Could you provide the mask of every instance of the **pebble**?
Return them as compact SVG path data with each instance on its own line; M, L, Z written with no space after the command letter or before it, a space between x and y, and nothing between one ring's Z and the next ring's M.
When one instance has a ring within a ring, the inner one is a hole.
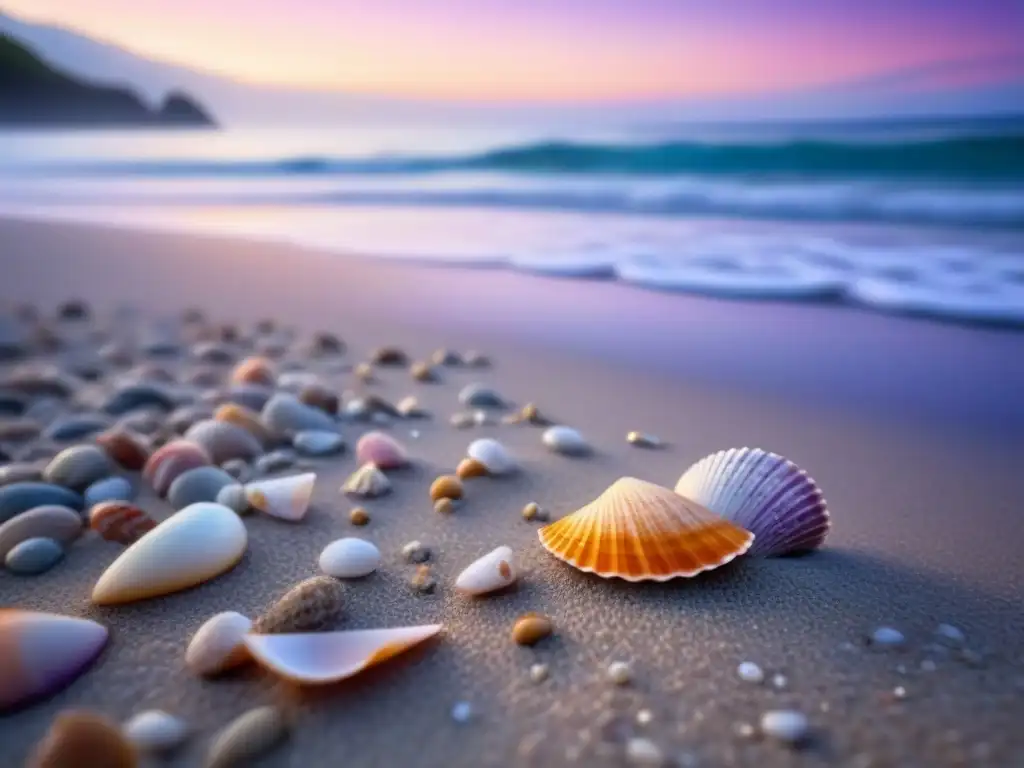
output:
M786 688L788 684L788 680L785 675L778 673L772 677L772 685L777 689L782 689Z
M899 631L893 628L883 626L874 630L869 639L873 645L884 648L895 648L903 645L905 641L904 635Z
M51 539L42 537L34 537L22 541L9 550L4 560L5 565L11 572L21 575L37 575L49 570L62 559L64 552L59 543Z
M482 353L475 350L468 350L463 356L463 360L464 364L470 367L482 368L490 366L490 360Z
M920 666L921 671L926 672L933 672L937 670L937 665L935 661L930 659L926 659L921 661Z
M470 702L464 701L460 701L455 704L451 711L451 717L456 723L464 724L470 721L474 716L474 711Z
M110 420L106 417L93 414L74 414L53 422L42 432L45 437L52 440L61 441L77 440L102 431L110 426Z
M63 486L80 492L97 480L111 475L114 469L112 462L104 451L93 445L79 445L64 449L54 457L44 470L43 477L46 482Z
M170 751L181 745L188 737L189 729L185 721L160 710L148 710L134 715L122 725L123 734L140 752L157 753Z
M528 502L523 508L521 514L525 521L535 521L542 522L548 520L549 514L535 502Z
M349 516L350 521L353 525L360 526L364 526L370 522L370 517L367 511L361 507L355 507L350 511Z
M461 356L455 351L449 349L441 348L436 350L431 356L431 360L435 365L442 366L454 367L462 365L463 361Z
M414 540L407 543L402 549L402 555L405 560L411 563L422 563L429 560L431 553L429 548L425 546L419 541Z
M419 361L412 364L410 368L410 374L414 380L425 383L434 382L438 380L437 374L429 363Z
M272 361L264 357L257 356L247 358L239 363L232 372L231 377L232 383L241 384L253 384L270 387L274 387L276 380L276 369Z
M230 768L234 766L243 767L250 765L284 740L288 734L288 723L282 711L272 706L263 706L246 712L231 722L214 736L207 753L203 768Z
M644 448L655 448L662 447L663 441L656 436L638 431L632 431L627 434L626 439L629 444Z
M124 429L115 427L98 435L95 440L96 444L103 449L114 462L124 469L131 471L140 471L144 466L150 452L148 447L141 438Z
M371 362L375 365L400 367L408 364L408 357L402 349L391 346L385 346L374 350L371 356Z
M248 617L233 611L225 611L216 614L205 621L192 637L186 649L185 664L192 673L202 676L214 676L239 665L250 659L244 643L244 637L252 628L253 623Z
M352 420L363 421L371 421L381 414L391 417L401 417L402 415L395 406L383 398L373 394L354 398L347 401L343 409L344 415Z
M617 685L627 685L631 680L631 668L628 663L620 661L610 663L607 669L607 673L609 680Z
M242 459L250 462L263 452L263 446L250 432L235 424L214 419L206 419L193 424L184 434L184 439L198 445L205 450L214 464L220 464L231 459Z
M244 486L239 483L232 483L221 488L215 499L216 503L226 506L240 515L245 515L252 511Z
M205 449L190 441L177 439L165 444L152 453L143 469L143 476L159 496L165 496L173 481L184 472L194 468L210 464L210 458Z
M252 477L252 470L248 462L242 459L232 459L220 464L221 468L240 483L245 483Z
M489 474L487 468L481 462L471 458L461 460L456 470L456 475L459 479L464 480L476 477L483 477Z
M230 423L243 429L249 433L264 446L271 445L274 441L273 436L261 420L258 413L242 405L235 403L224 403L213 412L212 416L215 420Z
M155 521L140 508L128 502L103 502L95 506L89 512L89 527L98 532L103 539L126 545L132 544L145 534L157 526Z
M966 641L966 635L958 628L949 624L942 623L937 626L935 633L939 640L951 646L958 646L963 645Z
M12 443L23 442L37 438L41 434L42 430L41 425L34 419L22 417L12 419L0 420L0 442L7 442Z
M191 356L199 362L224 365L233 363L235 360L235 355L231 348L225 344L211 341L209 342L201 342L194 345L190 351Z
M348 537L336 540L327 545L320 555L318 563L321 572L336 578L360 578L368 575L377 569L381 562L381 554L377 547L370 542L357 538Z
M295 452L290 449L279 449L261 456L255 463L254 468L256 475L262 476L277 473L292 468L295 464L297 460L297 456Z
M353 374L354 376L363 382L368 383L374 381L374 370L372 364L365 362L361 362L354 367Z
M331 415L337 414L340 404L340 398L334 390L319 382L314 382L302 387L297 398L306 405L317 408Z
M120 725L103 715L85 710L64 710L57 715L43 739L36 747L26 763L27 768L75 768L88 766L88 768L136 768L139 762L136 749L123 733Z
M742 662L737 668L737 674L743 680L750 683L759 684L763 682L765 677L762 669L756 664L752 662Z
M268 400L261 413L261 418L265 425L275 434L283 436L307 430L337 431L337 424L333 417L318 409L304 404L293 395L279 391Z
M427 418L430 412L423 408L415 396L407 396L398 402L396 408L402 417L408 419Z
M649 725L653 720L653 713L648 709L642 709L637 712L636 719L637 723L642 726Z
M0 487L23 482L38 482L42 480L43 472L43 468L37 463L20 462L9 464L0 468Z
M462 482L457 476L451 475L442 475L435 479L431 485L429 491L431 500L436 502L440 499L445 498L456 500L462 498L464 491Z
M423 593L432 593L436 587L436 581L433 576L429 565L422 564L417 567L413 576L410 581L410 585L418 592Z
M495 423L493 418L484 410L477 410L472 413L474 424L476 426L487 426Z
M168 391L154 383L140 382L129 384L120 388L103 404L102 409L107 413L114 416L119 416L140 408L156 408L168 412L172 411L175 407L176 403Z
M491 438L482 438L471 443L467 450L468 457L476 460L485 466L489 473L493 475L501 475L513 472L517 467L517 462L500 442Z
M762 715L760 723L761 731L767 736L788 744L798 744L806 738L809 732L809 723L807 717L800 712L793 710L776 710L766 712Z
M305 456L318 457L338 454L344 450L345 443L341 435L336 432L319 430L304 430L295 434L292 443L296 451Z
M548 665L540 663L531 665L529 672L529 674L531 681L538 684L546 680L549 675L549 669Z
M631 737L626 744L626 760L631 765L646 768L660 768L665 765L666 760L663 752L654 742L645 737Z
M274 390L266 386L251 384L235 384L220 392L220 399L221 403L232 403L243 406L251 411L260 413L274 393Z
M346 350L346 344L340 337L333 333L325 331L320 331L313 334L309 347L310 354L314 356L321 356L338 355L343 354Z
M86 508L88 509L97 504L107 501L131 501L135 494L132 484L125 477L116 476L105 478L97 481L88 486L83 493Z
M332 631L343 618L345 586L333 577L322 575L308 578L291 588L254 621L252 632L266 634Z
M194 503L203 502L214 502L218 497L219 492L227 486L238 484L234 477L221 468L212 466L204 466L188 470L177 477L170 486L167 495L167 500L175 510L180 510Z
M551 620L544 616L536 613L528 613L517 618L513 626L511 635L514 642L519 645L533 645L553 633L553 625Z
M465 429L475 425L475 418L473 414L468 412L457 412L450 417L450 424L457 429Z
M443 497L438 499L434 503L434 508L435 512L446 515L454 513L457 504L449 497Z
M893 690L893 696L897 699L901 700L907 698L907 691L905 687L901 686L896 686Z
M461 390L458 395L458 399L460 403L468 408L501 408L505 406L504 400L497 391L480 383L470 383Z
M83 533L83 522L80 513L65 506L53 505L43 505L29 510L16 516L0 526L0 559L5 558L12 548L25 540L41 537L53 540L66 547Z
M551 450L557 453L576 456L585 454L590 452L590 447L586 440L580 432L567 426L554 426L547 429L542 436L542 443Z

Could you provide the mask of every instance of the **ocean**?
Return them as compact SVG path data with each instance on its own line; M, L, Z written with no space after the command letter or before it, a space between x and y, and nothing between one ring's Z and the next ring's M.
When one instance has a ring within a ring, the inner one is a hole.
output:
M284 240L319 249L385 258L523 270L565 279L614 279L653 289L752 300L845 302L876 311L915 314L955 321L1024 325L1024 118L743 125L641 124L591 128L432 124L296 130L6 132L0 136L0 213Z

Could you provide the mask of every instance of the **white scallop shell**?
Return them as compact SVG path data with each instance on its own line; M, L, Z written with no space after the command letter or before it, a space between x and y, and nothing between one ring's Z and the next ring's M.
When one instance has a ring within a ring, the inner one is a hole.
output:
M467 449L467 455L483 464L492 475L498 475L507 474L515 470L517 466L517 462L502 444L493 438L481 438L472 442Z
M250 660L244 644L244 637L250 630L253 623L248 617L233 611L226 611L215 615L205 622L194 635L187 648L185 659L186 664L194 673L205 676L215 675Z
M500 546L472 563L462 571L456 580L455 586L459 590L471 595L480 595L501 589L511 584L517 579L518 575L514 560L512 548L506 546Z
M315 472L269 479L251 482L245 485L246 498L252 507L280 519L296 522L304 517L308 509L316 478Z
M378 548L370 542L359 538L349 537L336 540L327 545L319 557L319 569L327 575L337 578L358 578L368 575L378 568L381 562L381 554Z

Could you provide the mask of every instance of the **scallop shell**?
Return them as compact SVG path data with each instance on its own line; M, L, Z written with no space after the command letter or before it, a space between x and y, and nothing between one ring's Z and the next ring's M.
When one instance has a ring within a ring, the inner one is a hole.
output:
M245 634L249 632L253 625L252 621L243 615L232 611L226 611L214 615L199 628L187 647L185 658L186 665L196 674L204 676L215 675L246 662L250 658L243 641Z
M144 466L143 476L152 486L156 493L162 497L167 493L173 481L180 475L190 469L211 464L211 458L205 449L188 440L176 439L166 444L153 453Z
M342 491L347 494L371 498L387 494L391 489L391 483L385 474L373 463L366 463L359 468L347 479L342 487Z
M312 685L327 684L343 680L399 654L435 635L442 629L440 624L396 628L313 633L266 635L250 634L245 637L245 642L254 659L263 666L278 675L293 682Z
M456 589L471 595L481 595L507 587L517 579L518 575L514 561L512 548L506 546L500 546L472 563L460 573L455 582Z
M263 706L248 711L238 717L226 726L213 738L203 764L204 768L227 768L250 765L269 751L288 735L288 723L283 713L278 708L271 706Z
M331 631L343 617L345 586L336 579L322 575L309 578L301 582L288 591L254 622L252 632L267 634Z
M65 546L75 540L82 532L83 528L81 515L70 508L58 505L43 505L27 511L0 525L0 560L4 559L9 551L22 542L31 538L44 537L49 538Z
M210 419L194 423L184 434L184 438L201 446L207 453L215 464L220 464L226 461L239 458L249 462L263 453L263 448L259 441L247 430L233 423Z
M495 475L507 474L515 470L517 466L516 461L500 442L491 438L483 438L472 441L467 450L468 457L476 460L485 466L490 474Z
M308 510L316 478L316 473L306 473L297 475L257 481L245 485L245 496L252 507L277 518L294 522L301 520Z
M539 535L542 544L551 554L581 570L607 578L617 577L630 581L664 581L677 577L691 577L725 564L747 551L755 536L698 504L667 489L638 479L626 477L618 480L596 499L573 514L541 529Z
M110 501L96 505L90 510L89 517L90 527L104 539L126 545L131 545L149 531L156 527L156 522L142 509L128 502Z
M146 534L119 556L106 570L95 585L92 595L93 603L101 605L120 604L167 594L198 585L233 568L242 557L247 547L247 531L237 514L223 505L203 502L189 506Z
M36 747L26 764L30 768L72 768L79 766L114 768L136 768L140 762L136 748L127 738L118 724L101 714L85 710L66 710L57 715L45 737Z
M694 500L755 534L756 538L750 550L751 555L770 556L810 550L821 546L830 529L830 516L821 490L809 475L792 462L779 455L759 449L741 448L721 451L706 457L689 468L680 478L675 488L677 493Z
M108 629L93 621L68 616L4 608L0 613L0 712L18 708L36 700L46 697L66 687L92 663L102 650L108 640Z
M372 463L381 469L389 469L401 467L408 463L408 457L406 449L396 440L383 432L372 431L363 435L356 444L356 460L361 464Z

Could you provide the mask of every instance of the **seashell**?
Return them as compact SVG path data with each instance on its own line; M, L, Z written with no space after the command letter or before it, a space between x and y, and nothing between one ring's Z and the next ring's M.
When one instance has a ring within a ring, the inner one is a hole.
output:
M139 759L136 749L123 733L119 725L103 715L85 710L66 710L57 715L44 738L36 747L26 764L27 768L77 768L81 766L112 768L137 768Z
M213 413L212 418L217 421L228 423L243 429L254 437L263 446L271 445L274 441L273 436L260 419L259 414L241 405L233 403L225 403L217 408Z
M141 408L154 408L169 412L175 408L176 403L170 393L155 383L151 382L134 382L121 387L103 404L102 410L113 416L119 416Z
M234 352L225 344L212 341L196 343L190 350L191 356L196 360L201 362L215 364L230 364L234 362L235 358Z
M105 646L109 635L106 627L89 620L54 614L12 609L0 609L0 711L12 710L53 694L66 687L89 667Z
M75 414L58 420L50 424L43 432L43 436L49 439L57 441L67 441L80 439L104 430L110 426L110 420L105 417L93 414Z
M373 365L384 366L394 366L396 367L408 365L408 357L404 351L399 348L391 346L386 346L376 349L371 356L370 361Z
M272 361L264 357L249 357L238 364L231 373L230 381L235 384L253 384L274 387L276 380L276 368Z
M43 505L27 511L0 525L0 559L4 559L15 546L26 540L39 537L51 539L64 546L68 545L81 535L83 528L82 519L79 513L67 507L56 505Z
M103 449L114 462L124 469L131 471L139 471L144 467L150 453L147 445L138 437L126 430L115 427L98 435L95 440L96 444Z
M317 430L305 430L297 433L294 437L292 443L295 450L304 455L314 457L319 457L337 454L343 451L345 447L344 439L336 432Z
M435 635L442 629L440 624L396 628L312 633L266 635L250 634L245 637L245 642L254 659L265 668L292 682L310 685L328 684L346 679L370 667L392 658Z
M274 393L273 389L264 386L252 384L237 384L229 387L221 393L221 401L241 405L255 412L261 412Z
M476 459L468 459L462 459L456 469L456 476L463 480L478 477L486 476L489 474L486 466Z
M337 422L329 415L318 409L304 404L291 394L280 392L270 398L261 412L261 419L271 432L277 435L286 436L300 431L312 429L337 431Z
M254 466L254 471L256 475L263 476L277 473L291 468L297 463L297 456L295 452L290 449L282 448L266 454L258 459Z
M662 440L656 436L638 431L632 431L627 434L626 441L632 445L643 448L662 448L664 444Z
M215 501L221 489L226 486L236 484L235 478L222 469L212 466L203 466L186 471L177 477L168 490L167 499L174 509L179 510L198 502L211 502Z
M127 502L111 501L101 503L91 508L89 515L90 528L98 533L103 539L129 546L157 526L156 522L140 508Z
M408 455L406 449L396 440L383 432L371 431L363 435L356 444L356 459L361 464L372 463L381 469L389 469L401 467L408 463Z
M193 673L203 676L213 676L249 661L249 655L244 643L244 636L251 630L253 623L250 619L235 611L226 611L214 615L203 624L192 638L186 650L185 663Z
M431 485L429 491L431 500L435 502L442 498L447 498L456 500L462 498L463 494L463 486L461 481L457 476L447 475L441 475Z
M426 383L435 382L439 380L437 373L429 363L419 361L413 363L410 368L410 374L414 380Z
M383 472L373 463L366 463L359 467L345 482L342 487L342 493L369 498L379 497L391 491L391 482Z
M411 395L404 398L396 404L396 409L402 418L411 419L428 418L430 414L419 402L418 398Z
M755 536L702 506L667 489L635 478L626 477L618 480L596 499L571 515L540 529L539 536L542 544L551 554L581 570L606 578L617 577L630 581L664 581L677 577L690 577L725 564L747 551Z
M462 571L455 581L455 588L470 595L481 595L504 588L511 584L517 579L518 575L514 562L512 549L507 546L501 546L475 561Z
M806 472L784 457L758 449L742 448L721 451L698 461L681 476L675 488L676 492L701 504L753 533L756 538L748 553L753 555L770 556L814 549L821 546L830 529L830 516L821 490Z
M196 586L233 568L244 554L247 544L247 531L237 514L228 508L214 503L198 503L186 508L144 535L117 558L100 577L93 590L92 602L99 605L120 604L162 595Z
M501 475L513 472L517 466L516 461L500 442L491 438L481 438L470 444L467 450L468 457L478 461L493 475Z
M215 464L238 458L251 461L263 453L263 448L259 441L249 432L234 424L211 419L198 422L186 431L184 438L202 447Z
M246 514L251 510L244 486L238 483L226 486L219 491L215 501L218 503L228 507L240 515Z
M320 331L314 334L310 342L309 349L310 354L314 356L322 356L343 354L346 349L346 344L341 338L330 332Z
M0 525L24 512L43 505L58 505L81 511L85 501L79 494L61 486L40 482L24 481L11 483L0 488Z
M150 753L168 752L180 746L189 736L189 727L185 721L162 710L148 710L137 714L122 724L121 729L124 736L139 752Z
M13 573L21 575L37 575L48 571L63 558L64 552L60 544L52 539L41 537L35 537L24 540L13 547L7 554L4 560L5 567Z
M97 504L108 501L130 501L134 496L134 490L131 484L126 478L116 476L104 478L93 483L85 490L83 496L87 510Z
M23 442L37 438L42 433L42 427L35 419L24 417L0 420L0 442L11 443Z
M502 397L494 390L480 383L470 383L463 388L459 393L458 398L460 403L469 408L504 408L506 405Z
M97 480L110 476L114 470L111 460L104 451L94 445L77 445L63 450L54 457L44 470L44 481L58 485L61 485L80 492Z
M329 414L333 415L338 412L340 401L338 394L332 389L318 382L315 382L302 387L297 397L302 403L319 409Z
M554 452L569 455L583 455L589 453L591 449L586 440L580 432L567 426L554 426L546 429L542 436L542 443Z
M204 768L241 768L252 765L254 761L262 757L286 738L288 734L288 723L283 713L278 708L271 706L264 706L249 710L234 720L217 733L210 745L203 764Z
M176 439L166 444L153 453L147 461L143 469L143 476L159 496L165 496L174 480L183 473L194 468L211 464L211 458L204 448L188 440Z
M358 578L368 575L378 568L381 562L381 554L377 547L371 543L362 539L351 537L335 540L326 546L320 555L318 563L320 568L326 575L336 578Z
M329 576L322 575L309 578L296 585L287 592L253 623L252 632L262 634L313 632L331 631L343 618L345 587L340 581Z
M349 517L350 521L353 525L360 526L367 525L370 521L370 517L367 511L361 507L354 507L350 512Z
M315 472L251 482L245 486L246 499L252 507L277 518L294 522L303 519L308 509L316 478Z

